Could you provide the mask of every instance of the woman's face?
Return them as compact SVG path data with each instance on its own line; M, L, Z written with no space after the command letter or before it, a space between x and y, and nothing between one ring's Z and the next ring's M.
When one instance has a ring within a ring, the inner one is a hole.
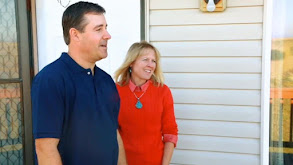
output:
M131 79L135 85L139 86L144 84L146 81L150 79L154 72L156 68L156 60L155 51L152 49L148 49L144 50L143 54L136 59L130 67L132 68L131 77Z

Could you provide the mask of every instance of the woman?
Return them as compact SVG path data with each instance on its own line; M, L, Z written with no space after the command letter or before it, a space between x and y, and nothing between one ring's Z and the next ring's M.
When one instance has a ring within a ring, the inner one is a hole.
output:
M147 42L144 41L139 43L134 43L129 49L125 60L121 67L115 72L115 79L117 83L117 87L121 101L119 116L119 131L123 141L126 153L127 160L129 165L166 165L170 163L175 145L176 147L178 131L174 113L173 99L170 89L163 83L163 74L160 65L160 55L157 49Z

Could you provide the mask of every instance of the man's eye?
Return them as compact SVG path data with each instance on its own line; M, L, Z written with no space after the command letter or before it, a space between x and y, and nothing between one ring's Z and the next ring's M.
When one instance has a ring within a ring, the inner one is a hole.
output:
M157 63L155 62L157 61L153 60L154 63Z

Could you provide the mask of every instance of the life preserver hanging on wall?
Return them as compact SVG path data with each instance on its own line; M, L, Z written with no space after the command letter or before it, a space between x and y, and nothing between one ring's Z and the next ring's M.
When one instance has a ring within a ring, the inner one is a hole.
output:
M226 9L226 0L200 0L200 7L201 11L206 12L211 12L218 11L216 12L223 11Z

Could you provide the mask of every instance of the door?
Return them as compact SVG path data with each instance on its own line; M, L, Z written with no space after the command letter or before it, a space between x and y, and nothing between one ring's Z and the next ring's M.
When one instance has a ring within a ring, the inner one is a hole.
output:
M25 0L0 0L0 164L11 165L33 164L31 113L30 98L30 85L31 79L30 72L31 68L30 61L30 56L28 18L28 11L27 6L29 6Z

